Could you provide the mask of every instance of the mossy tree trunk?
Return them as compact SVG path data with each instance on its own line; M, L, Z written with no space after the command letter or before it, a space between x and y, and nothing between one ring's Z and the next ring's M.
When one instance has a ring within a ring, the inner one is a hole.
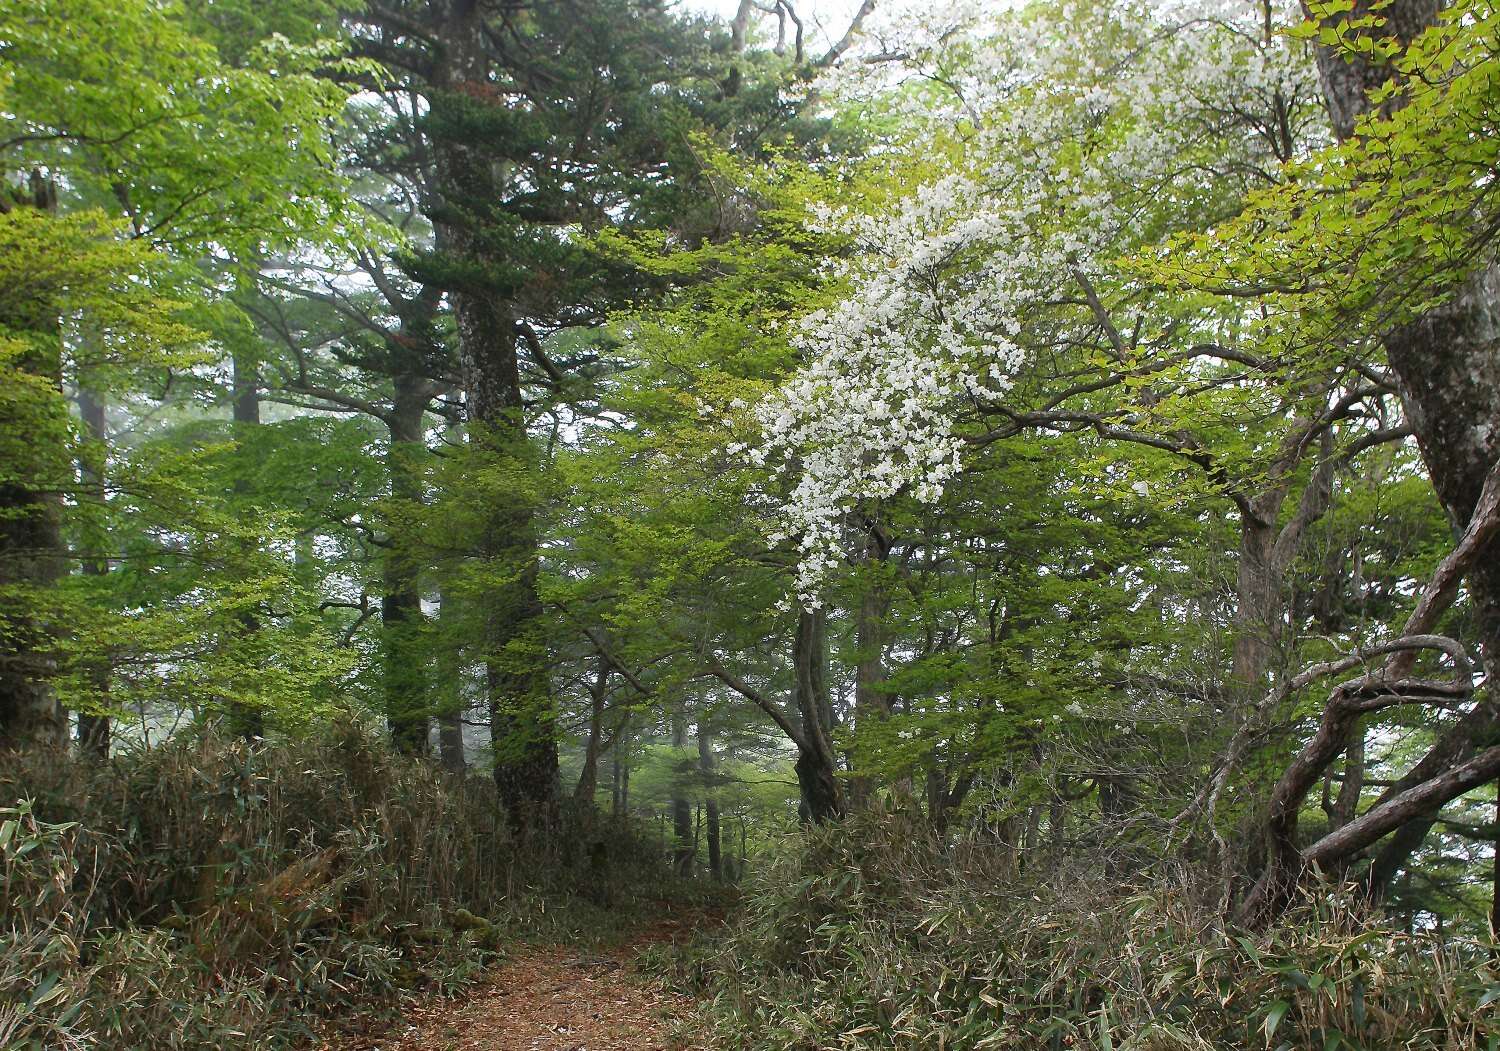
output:
M423 615L418 580L418 567L402 536L388 536L383 568L383 590L381 616L384 651L384 682L386 717L393 744L404 755L425 755L429 751L430 705L428 674L423 652ZM396 504L396 515L421 501L419 464L426 451L421 428L430 399L427 380L421 376L399 375L395 379L395 395L388 421L390 442L387 459L391 495Z

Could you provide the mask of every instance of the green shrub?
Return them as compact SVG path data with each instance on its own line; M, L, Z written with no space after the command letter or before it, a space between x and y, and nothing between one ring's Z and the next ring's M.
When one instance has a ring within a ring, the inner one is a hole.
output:
M943 849L896 819L860 819L839 830L809 832L759 873L747 890L743 912L727 932L670 960L670 968L684 984L711 1001L710 1025L720 1047L739 1049L978 1048L1166 1051L1170 1049L1470 1049L1500 1046L1500 986L1489 946L1404 934L1358 914L1334 897L1311 903L1259 936L1226 929L1188 895L1160 885L1147 892L1118 887L1099 871L1018 875L1004 847L976 842Z
M636 888L670 889L657 850L589 816L571 815L558 835L516 843L488 777L453 778L427 763L395 757L373 736L348 727L329 741L286 741L254 747L209 733L183 735L161 747L122 754L103 766L40 755L5 756L0 768L0 833L0 1047L8 1049L271 1049L305 1042L317 1017L369 1010L424 982L452 992L510 942L527 937L607 937L637 906Z

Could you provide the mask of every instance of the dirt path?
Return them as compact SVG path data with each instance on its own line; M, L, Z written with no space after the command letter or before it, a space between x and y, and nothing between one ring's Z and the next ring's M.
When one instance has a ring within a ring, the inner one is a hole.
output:
M359 1045L369 1051L699 1051L701 1046L674 1036L674 1021L691 1018L693 1001L669 992L633 965L634 950L649 942L673 940L691 927L679 921L663 921L619 948L597 954L563 946L521 950L456 999L427 1001L407 1011L404 1023L381 1038Z

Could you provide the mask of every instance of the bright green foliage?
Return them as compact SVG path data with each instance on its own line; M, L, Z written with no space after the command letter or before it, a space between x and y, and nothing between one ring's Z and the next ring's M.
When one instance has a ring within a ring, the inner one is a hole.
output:
M654 0L465 5L414 0L41 0L0 12L0 524L3 545L24 573L0 578L0 663L18 655L73 716L115 718L112 762L32 770L6 753L0 782L44 783L50 798L0 814L0 841L36 844L0 859L45 916L6 911L16 946L0 978L0 1044L17 1008L39 1043L83 1020L129 1043L282 1040L287 1011L390 993L418 972L466 976L534 876L557 894L607 906L611 850L640 878L704 872L715 821L722 881L763 870L723 948L692 964L724 1047L1455 1047L1493 1039L1494 967L1476 946L1493 891L1491 786L1448 797L1373 919L1332 904L1281 914L1315 878L1363 880L1386 839L1293 877L1264 932L1224 933L1269 858L1360 825L1437 744L1486 710L1454 674L1484 629L1472 586L1427 627L1454 646L1421 652L1404 695L1371 678L1332 695L1363 706L1287 807L1295 834L1276 840L1268 800L1331 721L1330 678L1287 687L1317 661L1372 675L1455 537L1427 479L1388 335L1492 263L1500 85L1495 12L1461 0L1404 54L1381 38L1382 14L1336 0L1290 31L1281 9L1100 0L886 10L823 69ZM1388 60L1400 75L1346 144L1327 133L1315 47ZM100 830L130 840L99 855L113 899L97 908L62 893ZM268 882L327 863L294 916L244 910ZM85 952L60 964L42 934L54 920ZM150 1004L136 957L173 974ZM15 975L40 967L58 978L35 995ZM799 819L846 826L793 840ZM219 720L257 745L213 737Z
M1352 332L1372 335L1430 309L1485 259L1498 212L1491 173L1500 160L1495 131L1500 117L1500 66L1495 49L1497 14L1488 4L1463 2L1447 6L1438 24L1392 60L1398 75L1371 98L1377 105L1348 143L1322 150L1289 168L1279 186L1252 194L1247 208L1230 223L1174 246L1155 273L1218 290L1256 288L1257 298L1286 330L1288 343L1309 345ZM1383 36L1383 16L1374 13L1346 22L1337 42L1345 50L1395 54L1395 44ZM1310 20L1294 31L1311 38L1320 31ZM1336 13L1336 6L1319 4L1312 12Z
M557 527L568 545L557 553L560 572L545 582L547 598L573 623L598 623L612 642L612 653L630 668L647 669L659 695L651 700L673 707L695 703L711 688L701 659L709 653L735 653L767 667L778 703L785 702L785 680L776 660L784 654L789 560L765 543L766 472L745 464L735 449L754 434L747 410L789 366L793 356L777 325L819 294L812 243L799 228L801 175L794 169L755 174L721 159L710 176L759 208L760 230L686 251L665 252L661 237L601 237L603 247L653 274L685 281L659 308L620 317L614 325L622 371L600 384L603 406L631 423L612 427L608 418L586 430L577 450L557 458L567 516Z
M192 34L182 6L142 0L49 0L7 9L0 20L0 106L15 117L0 159L6 169L26 171L36 166L65 177L67 194L117 212L127 221L130 235L195 256L217 248L245 252L291 245L314 230L333 227L343 202L326 133L342 111L347 91L318 73L339 60L337 47L268 36L247 47L243 63L226 62L208 40Z
M359 449L335 429L300 421L269 428L247 447L232 443L223 428L188 427L136 448L111 476L111 539L118 547L119 568L105 576L70 576L63 591L82 605L65 645L66 657L58 688L70 708L106 707L129 712L216 711L229 701L278 712L290 726L351 710L358 695L350 681L357 653L339 644L340 626L321 613L321 573L299 556L299 537L309 529L308 520L369 498L371 482L351 493L339 488L357 481L345 468ZM277 483L254 486L252 499L235 493L234 479L248 452ZM91 671L101 654L108 654L116 672L105 696L99 695ZM304 506L303 521L280 508ZM244 631L246 617L259 624L255 632ZM289 456L296 434L301 451Z
M0 484L23 484L62 489L71 479L71 430L56 376L87 371L125 370L143 365L179 369L203 360L198 333L183 322L184 303L171 297L176 290L165 260L141 243L120 238L121 224L94 210L59 218L27 206L0 212L0 425ZM37 324L55 318L50 327Z
M205 369L216 356L212 337L230 342L237 325L204 258L223 253L242 258L334 236L345 198L328 137L348 94L326 74L359 70L339 59L339 47L299 31L300 44L261 32L236 38L222 21L215 35L234 57L228 62L177 4L62 2L6 11L0 20L0 107L14 117L0 160L7 170L27 173L40 207L8 206L0 216L0 316L9 327L0 336L6 483L22 490L67 494L64 536L85 563L119 565L114 573L73 578L59 591L10 596L67 631L50 634L60 695L78 709L171 704L192 709L233 701L311 712L330 702L324 688L347 673L349 660L323 633L318 595L295 581L286 527L222 501L234 487L226 456L211 443L168 453L139 436L116 448L80 439L68 418L63 389L85 388L118 401ZM258 610L269 614L266 632L251 636L233 626ZM123 672L110 684L96 673L113 663Z

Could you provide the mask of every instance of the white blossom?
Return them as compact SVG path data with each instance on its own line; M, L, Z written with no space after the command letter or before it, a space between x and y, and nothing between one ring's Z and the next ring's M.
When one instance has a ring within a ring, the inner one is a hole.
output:
M907 493L934 502L962 466L964 445L956 430L967 406L999 400L1026 363L1026 322L1043 304L1077 296L1080 282L1109 280L1112 261L1176 224L1190 224L1217 171L1276 167L1275 142L1258 140L1224 115L1303 93L1311 76L1305 54L1280 33L1264 34L1263 9L1239 0L1176 0L1154 4L1073 1L998 13L986 3L896 5L871 26L864 58L901 55L900 61L848 61L819 87L849 104L914 100L912 149L930 149L955 163L885 209L819 202L808 211L810 227L847 236L858 249L832 272L850 290L838 303L800 318L792 337L805 365L755 410L763 438L755 458L784 476L789 491L774 541L794 541L801 554L796 589L806 605L842 557L840 523L859 502Z

